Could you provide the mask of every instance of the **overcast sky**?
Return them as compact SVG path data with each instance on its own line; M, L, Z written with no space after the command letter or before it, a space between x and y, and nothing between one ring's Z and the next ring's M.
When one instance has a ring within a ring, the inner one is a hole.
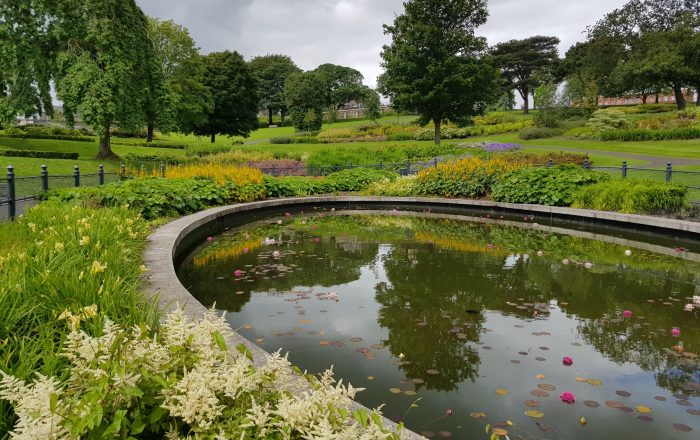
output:
M376 86L376 78L381 72L379 52L388 39L383 33L382 24L392 23L395 15L403 13L403 0L136 0L147 14L162 19L171 19L187 27L203 53L226 50L237 50L247 59L270 53L288 54L303 69L310 70L325 62L352 67L362 72L367 85ZM586 26L592 24L606 13L624 4L629 0L489 0L490 21L477 32L487 37L489 44L535 35L556 35L562 40L560 51L562 56L572 44L583 39Z

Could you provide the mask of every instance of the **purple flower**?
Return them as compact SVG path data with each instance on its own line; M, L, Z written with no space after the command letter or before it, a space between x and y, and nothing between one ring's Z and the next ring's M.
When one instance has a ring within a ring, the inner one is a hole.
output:
M500 152L515 151L521 149L523 145L512 143L489 143L483 147L484 151L489 152Z

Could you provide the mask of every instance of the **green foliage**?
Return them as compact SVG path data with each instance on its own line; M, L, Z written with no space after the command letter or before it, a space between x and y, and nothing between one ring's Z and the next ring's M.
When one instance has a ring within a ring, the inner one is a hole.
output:
M607 130L612 130L625 129L630 125L624 113L620 112L615 109L605 109L603 110L599 110L594 113L589 120L586 125L594 133L599 134Z
M550 151L542 153L535 153L527 151L516 151L512 152L499 153L498 157L511 162L520 162L535 165L545 165L550 162L555 165L575 164L580 166L584 164L589 157L587 154L567 152L563 151Z
M461 139L476 136L487 136L497 134L501 134L518 131L532 126L533 122L530 120L522 120L524 121L510 122L488 125L478 125L459 128L453 128L449 127L442 130L442 139ZM434 129L423 129L417 131L414 136L415 140L433 140L435 135Z
M184 164L188 162L188 160L181 156L176 156L166 153L142 153L130 152L123 156L126 161L139 163L146 162L154 162L163 163L171 165L175 165Z
M519 138L524 140L539 139L548 138L561 135L564 133L564 130L556 128L542 127L529 127L520 131Z
M326 97L324 93L323 79L318 73L312 72L299 72L289 75L285 84L285 94L287 106L290 110L290 117L294 126L297 131L317 131L321 129L323 121L323 111L325 104Z
M334 173L328 175L326 179L333 187L335 191L361 191L370 184L385 179L393 180L398 176L396 173L386 170L366 168L355 168L344 170Z
M427 161L439 156L463 154L465 149L451 144L444 144L439 146L422 144L410 145L390 144L385 146L375 148L363 147L348 149L340 149L336 148L320 150L311 154L307 160L308 164L313 167L344 167L350 165L373 165L382 164L386 167L405 168L406 161Z
M297 176L273 177L265 176L264 183L267 195L274 198L291 197L300 197L321 194L331 193L335 191L335 187L324 178L313 178Z
M573 206L577 208L582 208L638 214L672 213L687 208L688 204L687 200L688 188L684 185L677 183L669 183L650 180L628 179L622 179L601 183L581 189L575 196Z
M186 149L186 156L193 158L198 158L224 153L231 152L231 147L224 146L220 145L205 145L201 144L199 145L189 145Z
M79 157L79 153L56 152L54 151L42 151L30 150L26 151L22 150L0 150L0 156L11 157L23 157L36 158L59 159L64 159L77 160Z
M283 115L289 113L285 99L284 89L287 78L293 73L301 71L291 58L285 55L272 54L272 55L259 56L252 59L249 64L258 81L259 86L260 105L260 110L268 110L267 126L273 124L273 116L279 113Z
M409 197L417 194L415 186L416 180L416 176L403 176L393 180L385 179L370 184L363 192L364 195L377 196L402 197Z
M211 53L203 58L205 71L203 84L212 92L213 104L212 110L207 113L207 123L196 124L193 129L194 134L210 136L213 142L217 134L247 137L258 125L257 113L258 109L258 84L249 66L238 52L226 52Z
M95 304L97 316L110 315L118 324L128 327L139 324L154 325L157 321L154 311L141 292L141 258L146 238L150 231L148 224L133 211L120 208L99 210L62 202L46 202L32 209L15 222L6 222L0 225L0 306L3 318L0 324L0 339L3 345L0 351L0 370L23 379L34 379L36 373L61 376L66 362L59 354L64 347L69 328L66 321L57 318L67 309L76 313ZM11 412L4 402L0 404L0 432L7 433L11 427ZM92 332L100 330L99 320L88 319L81 327Z
M555 206L570 206L573 202L576 191L582 187L609 180L609 175L585 169L575 165L564 165L555 167L534 167L519 169L494 185L491 195L494 200L501 202L535 204Z
M365 115L370 121L375 122L381 117L381 113L380 109L381 103L380 98L378 93L373 90L368 89L365 97L363 101L365 109Z
M488 104L496 99L498 91L497 71L483 55L486 45L485 40L475 35L476 29L486 23L488 12L484 0L411 0L404 3L405 13L396 17L392 25L384 25L385 33L392 37L391 45L385 45L381 54L385 71L379 78L379 92L391 98L394 109L406 111L417 111L424 123L432 120L435 124L435 142L439 143L442 120L465 122L470 118L484 113Z
M269 139L269 143L272 144L290 144L294 143L294 138L290 136L286 136L284 137L274 137Z
M494 111L486 114L482 116L476 116L473 120L476 125L495 125L511 123L516 122L515 116L508 112L504 112Z
M362 84L364 77L359 71L348 67L326 63L319 66L313 71L320 80L321 85L324 97L324 106L334 110L339 108L352 101L360 102L367 96L369 89Z
M677 140L688 139L700 139L700 127L686 127L684 128L679 128L663 130L647 130L641 129L615 130L603 131L600 135L601 140L606 141L622 141L626 142L645 141Z

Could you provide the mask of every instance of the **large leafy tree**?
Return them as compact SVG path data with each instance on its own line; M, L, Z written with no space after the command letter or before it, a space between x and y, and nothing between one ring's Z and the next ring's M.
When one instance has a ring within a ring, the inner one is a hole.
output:
M384 47L381 54L385 71L379 78L380 93L390 97L395 109L419 112L423 122L433 121L435 125L435 143L439 145L441 138L441 124L446 119L464 123L471 117L483 113L489 103L495 99L499 90L497 71L486 57L486 40L475 35L475 30L486 22L488 14L485 0L410 0L404 3L405 12L394 20L393 25L384 25L385 33L391 35L392 43Z
M211 91L203 85L204 69L198 49L186 28L170 20L166 21L149 18L149 35L154 47L154 57L150 66L149 87L146 102L147 142L152 141L155 127L164 132L178 130L191 133L193 125L206 123L206 113L211 110L212 104Z
M559 65L558 45L560 41L557 37L541 36L535 36L520 40L512 40L497 44L491 51L495 65L501 69L501 73L506 82L508 90L517 90L524 101L523 111L528 114L529 108L529 98L531 93L542 84L542 78L548 76L555 76Z
M133 0L88 0L78 1L62 0L57 3L60 30L63 38L58 56L57 95L63 102L67 116L78 113L83 121L93 127L100 137L98 158L114 157L110 143L110 129L114 122L127 129L138 129L144 122L144 98L148 89L149 64L153 56L153 46L148 37L148 25L147 18Z
M48 0L3 0L0 5L0 126L14 121L16 115L51 114L53 110L50 93L50 84L53 72L56 47L56 40L54 34L53 2Z
M205 135L210 137L213 144L217 134L248 137L249 133L258 127L257 113L259 100L258 93L258 84L249 66L238 52L225 51L210 54L202 58L205 69L204 85L211 90L213 101L213 107L206 115L206 121L193 127L193 132L198 135Z
M301 72L301 69L295 64L291 58L285 55L273 54L253 58L249 63L259 83L260 109L268 112L269 124L272 125L273 121L273 115L279 113L283 122L285 116L288 112L284 92L285 83L288 77L293 73Z
M290 116L294 126L297 131L316 131L321 129L323 121L323 112L326 102L326 97L323 86L324 82L323 78L315 71L293 73L289 76L285 84L285 94L287 105L290 110Z
M326 107L337 109L352 101L362 101L368 93L368 88L361 83L364 79L362 74L358 71L349 67L331 64L322 64L314 70L322 80Z

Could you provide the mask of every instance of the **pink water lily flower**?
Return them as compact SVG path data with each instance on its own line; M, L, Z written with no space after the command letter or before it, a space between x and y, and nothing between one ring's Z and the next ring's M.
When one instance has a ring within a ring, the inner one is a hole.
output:
M623 313L623 317L626 318L631 318L632 316L632 312L628 310L625 310Z
M690 312L694 311L695 307L695 305L693 304L687 304L684 309L685 311L689 311Z
M316 237L314 241L317 243L320 243L321 242L321 238L317 237Z
M680 328L676 327L673 327L671 331L672 336L677 337L679 337L681 335L681 331Z
M238 269L234 271L234 275L239 278L243 276L243 274L244 274L242 270Z
M563 358L563 364L567 366L569 366L573 364L573 361L571 357L566 356L566 357Z
M244 249L243 247L243 253L247 253L245 254L249 253L249 248L245 247Z
M695 304L700 305L700 296L693 296L692 302Z
M575 397L572 391L565 391L561 393L560 397L562 401L568 404L572 404L575 403Z
M214 238L210 236L211 237L207 237L207 241L208 241L210 242L214 240Z

